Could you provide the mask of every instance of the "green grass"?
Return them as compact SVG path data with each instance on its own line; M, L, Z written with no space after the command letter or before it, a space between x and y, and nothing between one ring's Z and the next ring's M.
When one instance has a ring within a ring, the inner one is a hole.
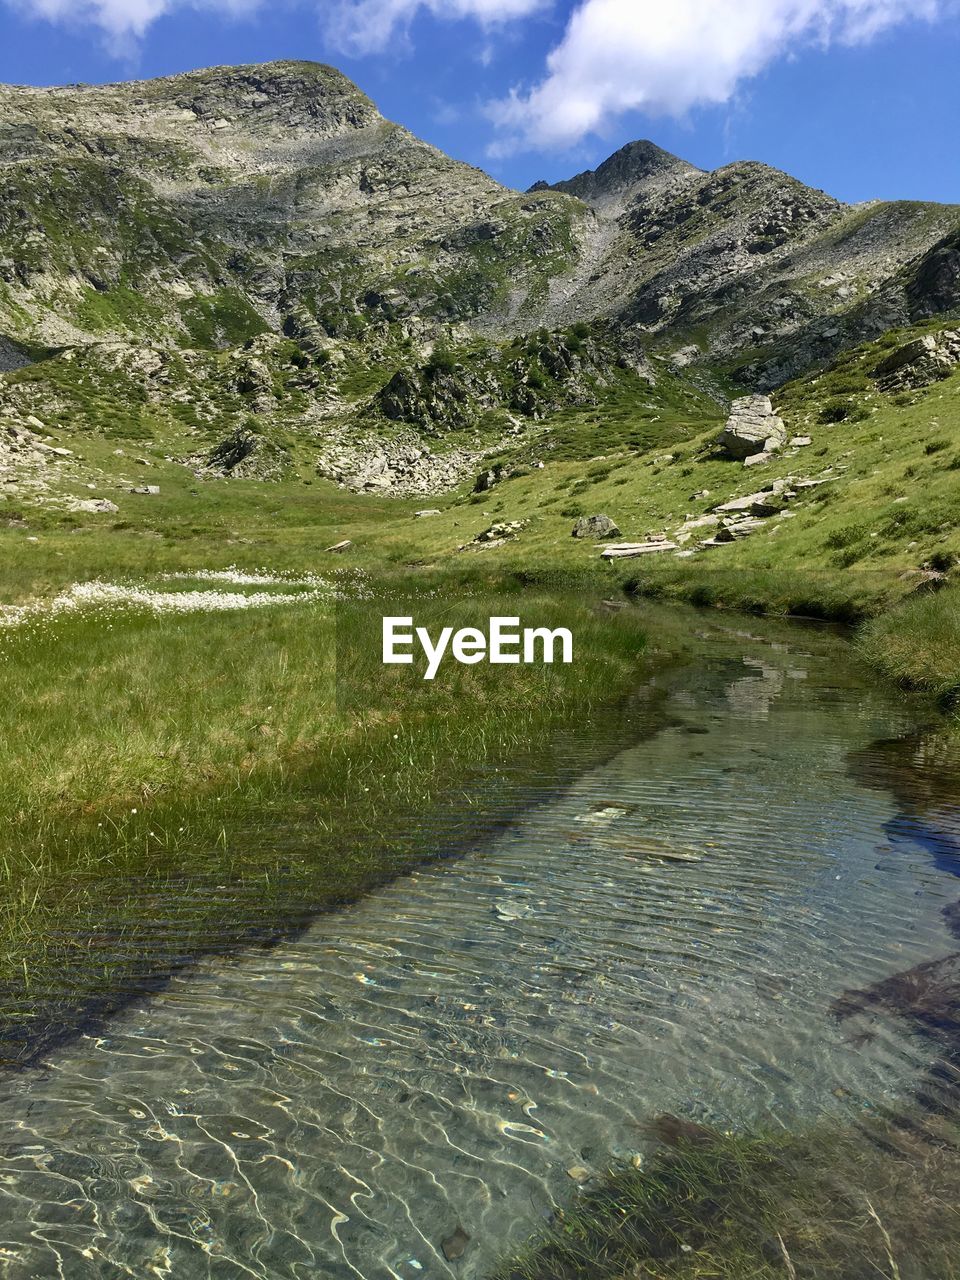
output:
M946 707L956 708L960 700L960 589L953 587L937 593L925 595L909 600L895 612L887 613L869 621L859 635L860 648L867 659L886 676L906 686L930 692Z
M597 722L596 748L621 740L620 705L654 658L634 616L608 618L543 586L521 590L475 578L458 584L433 580L363 587L404 599L426 626L432 617L448 625L515 610L538 625L573 625L578 643L577 665L519 669L515 680L504 681L495 667L456 668L429 687L379 663L380 599L336 608L322 603L252 612L158 618L120 611L61 616L1 635L0 676L7 744L0 788L0 1030L9 1057L26 1055L72 1024L92 999L112 998L173 967L180 958L292 927L307 914L351 897L480 829L522 795L527 771L541 783L550 777L550 743L570 725ZM170 922L158 938L158 911Z

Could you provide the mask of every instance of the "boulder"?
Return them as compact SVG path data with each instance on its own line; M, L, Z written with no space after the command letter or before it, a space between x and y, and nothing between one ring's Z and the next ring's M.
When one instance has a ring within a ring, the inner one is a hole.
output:
M602 514L580 517L572 529L572 536L579 539L586 538L600 540L620 536L620 529L610 517Z
M72 504L73 511L105 514L110 514L117 513L119 509L117 505L107 499L91 499L79 500Z
M643 543L613 545L602 552L602 559L611 560L623 558L636 558L647 555L678 551L680 545L662 535L658 535Z
M720 439L720 444L729 457L742 461L762 453L769 454L785 445L787 434L783 421L775 414L769 396L754 395L739 399L733 402L728 420Z
M916 389L948 377L960 360L960 330L942 330L935 334L927 334L899 346L881 361L872 372L881 390L888 391Z

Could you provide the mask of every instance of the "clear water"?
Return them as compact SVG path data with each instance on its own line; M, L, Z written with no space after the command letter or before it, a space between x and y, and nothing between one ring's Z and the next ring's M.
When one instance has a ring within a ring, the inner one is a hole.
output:
M868 686L830 634L759 626L748 634L712 622L698 663L662 678L674 723L553 794L454 864L421 870L318 922L296 941L205 964L112 1021L108 1034L79 1040L34 1071L0 1081L0 1277L111 1280L115 1277L238 1278L482 1276L534 1230L553 1205L574 1199L583 1172L644 1150L643 1121L667 1110L719 1125L789 1126L824 1115L846 1119L899 1103L928 1068L933 1050L904 1021L879 1014L839 1024L829 1013L834 997L955 949L941 913L958 895L957 881L901 823L891 793L857 781L850 753L911 729L908 706ZM461 1260L448 1264L440 1246L459 1224L471 1237Z

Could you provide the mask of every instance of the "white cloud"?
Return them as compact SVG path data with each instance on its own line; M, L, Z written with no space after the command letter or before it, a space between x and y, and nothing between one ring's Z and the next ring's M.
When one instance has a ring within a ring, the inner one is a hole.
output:
M101 29L114 44L120 45L141 38L150 25L159 18L178 9L188 8L221 11L229 16L239 16L257 9L262 0L8 0L11 6L34 18L75 25L93 25Z
M404 38L413 19L423 12L448 20L473 19L485 29L528 16L551 6L555 0L292 0L317 14L325 34L340 52L357 55L383 52L396 38ZM178 9L206 9L234 16L266 8L266 0L4 0L9 4L32 17L58 22L93 25L100 28L114 44L139 40L155 20Z
M590 133L600 131L621 113L639 109L651 114L681 115L694 106L727 103L741 82L805 43L861 43L900 23L934 19L953 7L956 0L668 0L581 0L570 19L564 37L547 58L547 75L529 90L516 90L507 98L490 105L489 112L503 134L492 150L495 155L523 148L537 149L572 145Z
M554 0L335 0L324 19L325 30L335 45L343 52L359 55L381 52L398 36L403 37L415 17L422 12L428 12L435 17L450 20L470 18L488 27L530 16L551 6Z

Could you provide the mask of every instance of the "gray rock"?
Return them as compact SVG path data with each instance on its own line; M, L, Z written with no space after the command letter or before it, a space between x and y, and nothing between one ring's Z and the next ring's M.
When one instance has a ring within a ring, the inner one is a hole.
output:
M612 546L604 550L601 558L608 560L624 558L636 558L647 555L664 553L679 550L679 544L660 535L643 543L623 544Z
M960 361L960 330L942 330L935 334L928 334L912 340L895 349L877 365L873 372L880 388L886 391L917 389L948 376Z
M746 537L764 527L763 519L752 517L743 519L723 521L715 536L715 543L730 543Z
M610 517L602 514L590 516L585 516L578 519L572 531L572 536L579 539L587 538L599 540L620 536L620 529Z
M738 399L732 404L730 415L720 439L720 444L729 457L742 461L762 453L770 453L782 447L787 438L786 429L781 419L774 414L772 403L767 396L755 395Z
M75 501L72 505L72 510L80 512L99 513L104 514L117 513L119 509L116 504L107 499L99 498L101 499L87 499Z

